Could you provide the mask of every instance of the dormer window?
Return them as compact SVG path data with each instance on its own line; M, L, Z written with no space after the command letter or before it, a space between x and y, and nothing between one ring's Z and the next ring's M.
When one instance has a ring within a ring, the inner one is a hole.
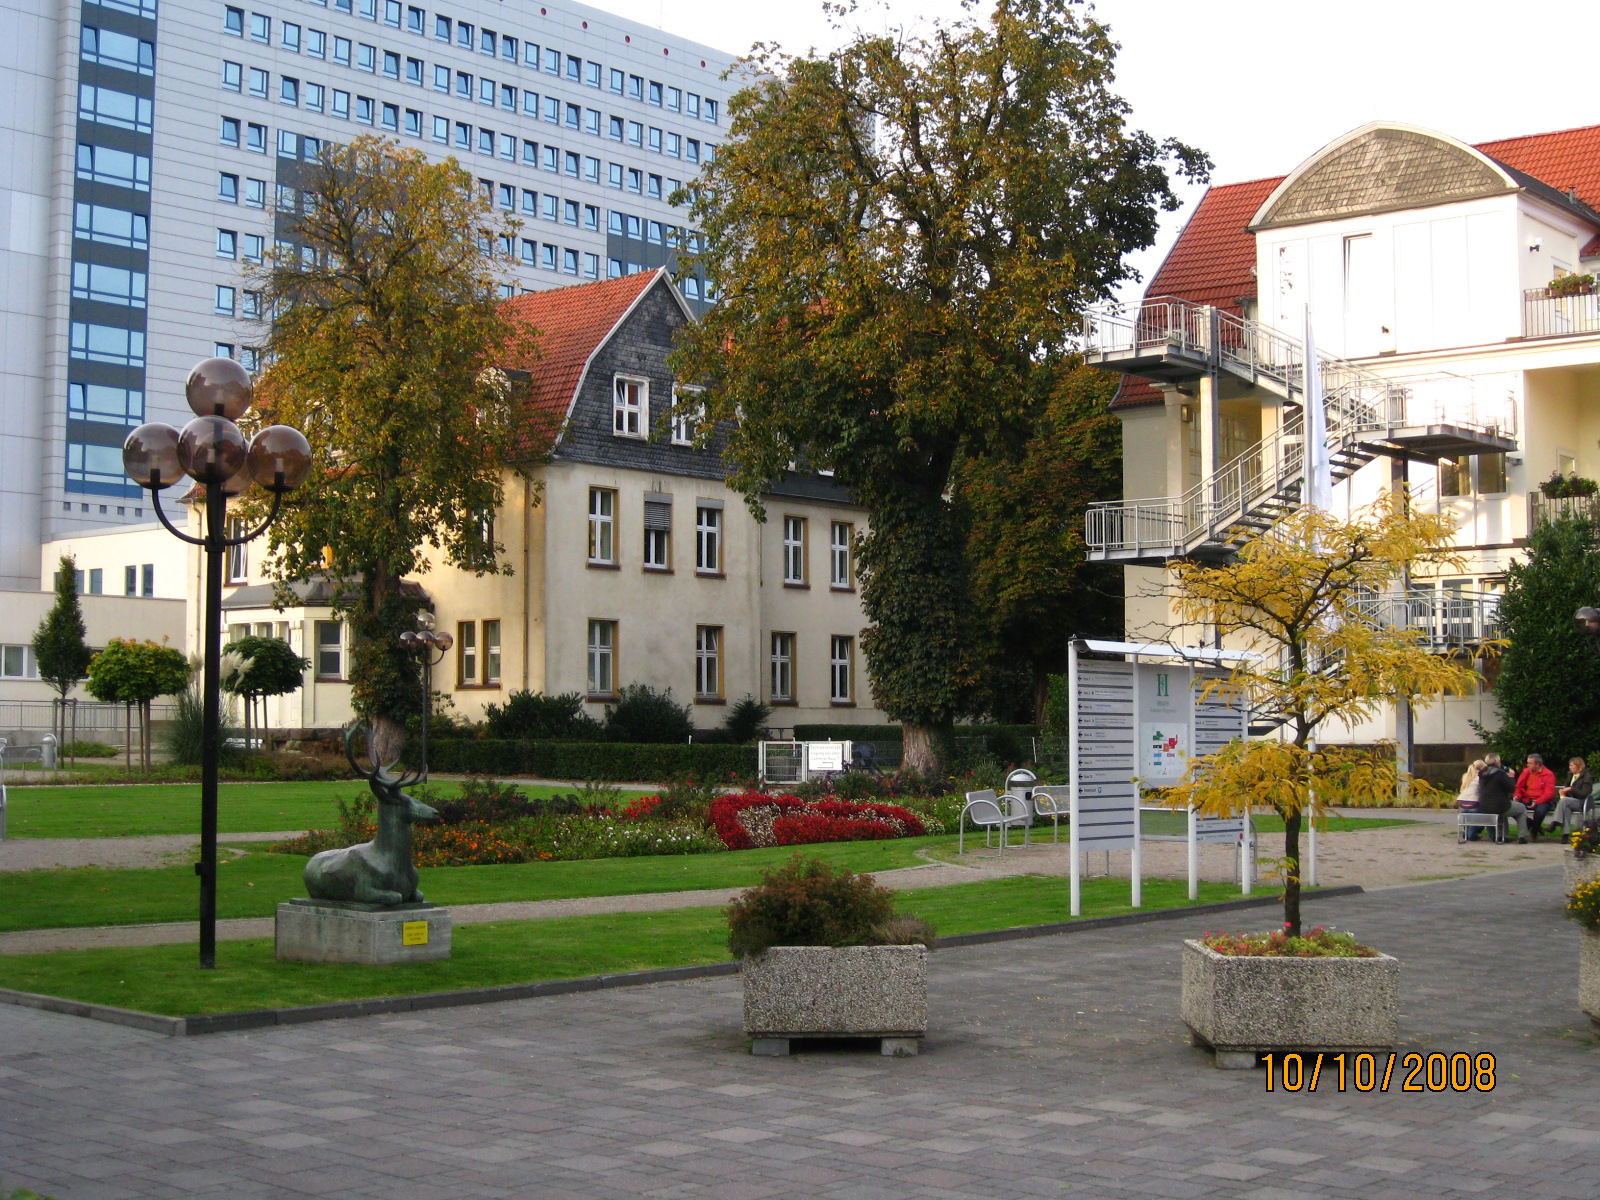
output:
M648 381L618 375L614 381L613 430L615 436L643 439L647 434L648 396L649 386Z

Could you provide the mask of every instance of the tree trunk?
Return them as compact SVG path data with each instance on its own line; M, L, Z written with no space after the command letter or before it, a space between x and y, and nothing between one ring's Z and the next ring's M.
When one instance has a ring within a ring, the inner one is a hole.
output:
M1304 815L1300 810L1285 816L1285 873L1283 898L1284 902L1285 930L1290 937L1299 937L1302 930L1300 904L1301 879L1300 874L1300 836Z
M127 703L125 707L125 761L127 768L131 771L133 764L132 703Z
M944 765L942 755L949 731L948 727L906 724L902 725L903 745L902 771L911 772L928 779L936 778L941 774Z

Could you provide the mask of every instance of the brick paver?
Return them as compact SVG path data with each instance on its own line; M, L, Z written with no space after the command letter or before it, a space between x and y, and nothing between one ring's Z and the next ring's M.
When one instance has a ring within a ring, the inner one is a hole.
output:
M772 1060L750 1057L740 1037L738 980L714 979L435 1012L177 1040L25 1009L0 1008L0 1185L32 1187L61 1200L344 1197L377 1200L531 1197L541 1200L759 1200L766 1197L873 1200L1039 1197L1191 1198L1594 1197L1600 1194L1600 1040L1576 1006L1576 930L1560 916L1559 871L1547 867L1318 902L1310 916L1357 932L1403 960L1403 1034L1416 1049L1497 1053L1499 1086L1491 1094L1354 1093L1264 1094L1262 1072L1215 1072L1177 1021L1179 938L1200 932L1197 918L940 952L931 960L929 1040L921 1057L891 1060L842 1048Z

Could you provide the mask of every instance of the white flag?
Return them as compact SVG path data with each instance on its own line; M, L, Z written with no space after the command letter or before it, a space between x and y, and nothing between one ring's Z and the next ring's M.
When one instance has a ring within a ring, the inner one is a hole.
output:
M1332 509L1332 480L1328 441L1327 418L1320 365L1316 351L1309 306L1304 309L1304 398L1305 468L1306 482L1305 503L1326 513Z

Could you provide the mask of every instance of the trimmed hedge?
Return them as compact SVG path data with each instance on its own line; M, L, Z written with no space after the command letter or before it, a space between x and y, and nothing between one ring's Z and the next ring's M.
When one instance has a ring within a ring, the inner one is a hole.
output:
M691 775L706 779L752 778L757 770L757 752L755 747L711 744L645 744L627 743L520 741L488 739L448 739L429 742L429 763L434 771L463 774L514 775L563 780L618 782L656 782Z

